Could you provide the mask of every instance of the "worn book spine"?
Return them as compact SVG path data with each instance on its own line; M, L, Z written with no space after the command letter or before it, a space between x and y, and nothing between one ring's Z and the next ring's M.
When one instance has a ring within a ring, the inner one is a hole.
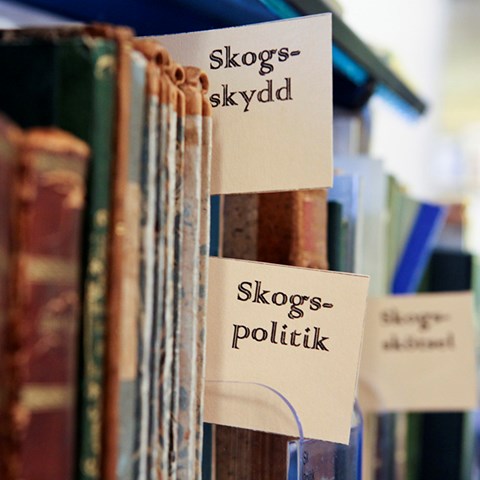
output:
M109 219L111 166L113 157L113 130L115 107L115 80L116 47L113 41L85 36L77 39L62 41L60 49L59 90L59 125L86 141L91 146L91 159L88 178L88 187L84 226L83 289L81 346L80 357L78 457L78 478L84 480L98 480L100 476L101 446L102 403L104 372L104 343L106 311L107 242ZM83 115L77 114L81 110Z
M182 314L182 299L183 279L182 270L183 258L182 254L183 244L184 194L185 152L185 130L186 108L186 100L185 95L182 90L178 87L177 126L176 172L175 199L174 251L174 288L173 323L175 331L175 338L179 338ZM173 394L178 390L179 382L179 378L177 373L179 364L178 354L173 362L173 378L174 386L172 390L172 412L178 411L180 402L179 396ZM176 427L176 423L172 414L172 429ZM177 436L172 432L171 440L173 445L173 438Z
M201 175L200 246L200 275L197 335L196 341L197 345L196 373L197 377L195 405L196 412L194 420L194 438L195 466L192 478L199 480L203 477L201 468L202 462L203 430L204 416L203 418L204 405L206 345L207 311L208 287L208 269L210 245L210 195L213 130L212 107L207 97L208 89L208 78L203 72L200 79L202 90L202 152Z
M168 71L172 62L168 54L162 57L160 82L159 137L158 162L157 205L156 225L157 231L155 277L155 301L154 344L153 348L154 354L152 374L153 408L151 419L151 426L153 453L150 471L151 478L156 478L157 474L163 478L168 478L171 439L172 385L172 370L174 350L174 325L165 308L167 304L166 295L167 291L166 280L170 268L167 264L167 251L168 235L174 236L173 231L168 231L172 216L168 209L168 200L170 188L168 181L172 174L169 170L170 160L169 155L174 147L170 141L172 132L169 128L172 101L170 96L176 94L176 89L172 92L172 83ZM167 305L173 309L174 305Z
M176 345L178 362L177 379L178 417L176 443L176 474L180 478L193 478L194 462L194 433L192 429L195 416L196 376L196 340L198 305L200 253L199 249L200 231L200 202L201 180L200 176L202 147L202 96L198 73L192 69L187 68L185 81L181 86L186 98L185 143L184 190L184 207L182 227L182 265L181 316Z
M327 246L327 190L323 189L314 189L295 192L293 203L293 236L290 254L290 261L292 265L320 269L328 269Z
M19 402L14 413L24 429L17 445L20 463L18 478L29 480L48 478L54 480L73 478L75 453L77 362L80 317L79 308L81 264L81 232L85 195L85 180L89 148L85 143L62 131L55 129L33 129L26 132L20 148L20 169L17 187L19 202L15 223L17 234L14 258L15 264L13 306L12 317L21 335L20 354L22 359L21 370L18 374ZM39 437L46 440L39 443Z
M15 381L19 376L15 374L18 369L19 338L16 326L12 320L12 288L14 277L13 247L16 240L14 220L16 215L17 205L15 193L18 171L18 150L22 137L22 131L8 119L0 114L0 478L10 480L18 478L19 461L16 443L19 439L18 430L15 420L14 409L18 403L18 389L15 385Z
M119 431L120 371L121 317L122 299L125 294L123 280L125 273L125 244L126 212L125 197L128 175L129 135L131 66L131 55L133 32L127 28L115 28L103 25L88 26L88 31L92 36L111 39L116 42L117 50L116 121L114 132L114 161L112 170L111 207L111 214L109 228L107 288L107 318L105 334L105 353L102 438L102 453L101 476L102 480L116 480L120 429Z
M164 167L164 175L166 186L165 220L163 237L165 256L163 321L172 334L169 338L166 346L167 350L171 350L171 359L169 374L171 378L170 415L169 420L169 439L170 443L168 455L168 467L170 478L175 479L175 467L177 458L176 445L176 431L175 426L178 419L178 405L179 401L176 378L178 360L177 327L174 304L175 286L174 282L175 268L175 228L176 206L176 179L178 110L179 104L178 98L179 92L178 83L183 81L184 75L183 68L173 62L170 67L166 69L166 81L168 86L167 115L166 155Z
M140 259L140 278L141 312L139 328L139 367L137 393L138 397L138 413L136 429L136 455L138 459L135 478L146 480L148 476L148 467L151 454L149 431L150 425L151 402L154 395L150 388L152 352L152 340L154 320L154 280L155 258L155 221L157 192L156 185L158 170L157 162L158 146L158 128L160 73L160 61L163 49L157 43L144 40L137 40L134 47L144 54L148 61L146 91L147 91L143 148L141 164L141 187L142 193Z

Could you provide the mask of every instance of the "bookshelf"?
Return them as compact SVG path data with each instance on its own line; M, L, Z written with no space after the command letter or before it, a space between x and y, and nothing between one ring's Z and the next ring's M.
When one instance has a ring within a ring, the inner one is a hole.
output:
M319 0L293 0L286 2L257 1L239 2L230 0L224 2L221 11L215 2L176 1L157 3L145 0L137 2L125 1L120 4L109 0L101 3L90 0L80 3L57 0L26 0L21 3L39 8L80 21L99 21L130 25L140 35L167 33L215 28L254 23L283 18L327 12L329 10L325 3ZM333 25L334 105L350 112L354 115L365 106L373 95L379 94L401 112L413 113L415 117L423 114L427 107L424 101L401 80L345 23L338 15L333 13Z
M258 0L226 0L220 3L213 0L199 2L192 0L173 0L166 2L137 1L127 0L119 3L111 0L102 1L88 0L81 2L68 2L64 0L22 0L20 3L37 7L81 21L98 21L125 24L135 29L138 35L165 34L249 24L299 16L324 13L332 11L323 0L290 0L286 1ZM368 47L340 17L337 13L332 12L333 28L334 104L350 110L357 110L365 106L373 94L378 94L401 111L408 112L414 116L422 115L428 109L425 101L406 85L392 69Z

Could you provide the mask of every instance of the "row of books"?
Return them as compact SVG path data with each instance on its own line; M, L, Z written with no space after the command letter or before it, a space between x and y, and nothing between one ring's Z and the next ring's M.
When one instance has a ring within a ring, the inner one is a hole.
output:
M0 479L195 479L254 479L287 478L286 437L216 425L203 440L202 410L210 207L209 178L212 136L211 108L206 98L208 79L198 68L177 66L166 50L152 40L136 40L130 30L102 25L63 29L6 31L0 33L0 63L9 66L0 77L0 108L6 115L0 122L0 253L2 281L0 285ZM418 291L445 213L442 207L413 200L396 181L385 172L381 162L352 152L367 151L366 135L359 131L357 141L363 147L348 149L337 135L336 175L333 189L234 195L213 198L212 253L226 257L371 275L371 295ZM395 479L399 418L387 415L366 418L364 468L366 478ZM324 442L318 473L327 478L360 478L361 437L347 448ZM410 478L428 478L429 461L419 462L419 452L429 452L419 434L434 440L438 420L408 418L410 437ZM357 424L354 435L362 436Z
M152 40L136 39L131 29L101 25L41 30L0 31L0 64L5 66L0 77L0 200L0 374L0 476L1 480L175 478L201 478L203 390L210 195L209 191L212 136L211 106L206 98L208 79L198 68L178 66L163 47Z

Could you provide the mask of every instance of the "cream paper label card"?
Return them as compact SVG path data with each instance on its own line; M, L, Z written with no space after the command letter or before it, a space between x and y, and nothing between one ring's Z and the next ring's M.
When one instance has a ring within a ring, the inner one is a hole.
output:
M474 328L473 297L470 292L457 292L411 295L401 295L369 299L365 324L365 332L360 374L359 391L360 405L364 411L445 411L468 410L476 407L475 333Z
M325 14L246 26L199 32L153 37L168 49L175 61L183 65L197 65L208 74L210 86L208 96L213 107L214 135L212 174L212 194L220 194L292 190L328 187L332 185L332 80L331 15Z
M305 437L348 444L355 393L368 285L368 277L356 275L230 259L211 258L209 265L209 288L207 322L207 340L205 418L208 422L299 437L299 430L288 404L295 410L302 425Z

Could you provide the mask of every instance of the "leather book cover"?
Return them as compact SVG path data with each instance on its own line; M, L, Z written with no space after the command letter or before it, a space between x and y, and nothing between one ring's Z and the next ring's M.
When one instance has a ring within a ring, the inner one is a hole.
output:
M14 223L17 207L15 187L18 170L18 150L22 137L22 131L5 116L0 115L0 478L8 480L14 478L18 467L18 457L15 458L15 441L17 437L14 410L18 404L18 388L14 383L19 380L14 368L18 365L18 343L19 339L16 326L12 321L11 311L12 307L12 288L14 276L14 261L13 248L16 241L15 236L16 231Z
M85 181L89 148L85 143L60 130L38 128L26 132L20 148L20 167L16 189L19 204L15 221L16 231L14 289L12 318L20 334L19 355L21 362L18 373L19 402L15 409L16 420L22 429L16 442L19 467L14 477L26 480L60 479L73 478L75 465L77 361L80 317L79 305L81 266L82 223L85 198Z

